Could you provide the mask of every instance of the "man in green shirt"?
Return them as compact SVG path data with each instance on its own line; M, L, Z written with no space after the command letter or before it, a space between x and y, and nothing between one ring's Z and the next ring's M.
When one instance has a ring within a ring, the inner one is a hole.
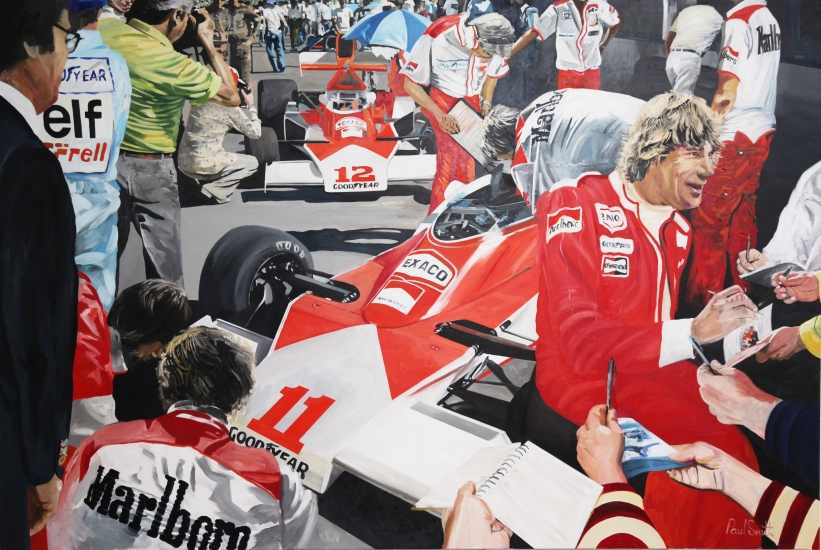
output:
M176 147L182 109L186 101L198 106L211 100L226 106L238 106L241 100L229 68L213 44L213 21L208 17L196 30L213 71L173 49L172 44L182 36L187 26L197 24L190 13L194 0L148 0L128 13L129 22L125 24L115 18L100 21L99 29L105 43L125 58L132 83L133 93L126 131L117 165L121 194L120 229L120 255L127 241L128 223L133 223L142 238L147 277L164 279L183 286L183 280L179 225L180 208L176 169L172 157Z

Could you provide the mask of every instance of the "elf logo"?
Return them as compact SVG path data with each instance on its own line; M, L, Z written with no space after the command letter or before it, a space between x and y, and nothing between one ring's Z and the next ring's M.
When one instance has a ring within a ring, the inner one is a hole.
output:
M582 228L582 207L576 207L574 208L563 208L547 216L548 227L547 228L546 242L549 242L552 237L561 233L571 233L580 232Z
M629 261L627 256L620 256L604 255L602 259L602 275L612 277L627 277L629 274Z
M453 265L438 257L433 255L435 251L418 251L408 256L396 270L396 273L403 273L410 276L428 281L442 287L447 286L454 276L456 270Z
M612 233L627 228L627 223L625 214L621 207L616 206L612 207L597 203L595 204L598 220L600 224L608 229Z

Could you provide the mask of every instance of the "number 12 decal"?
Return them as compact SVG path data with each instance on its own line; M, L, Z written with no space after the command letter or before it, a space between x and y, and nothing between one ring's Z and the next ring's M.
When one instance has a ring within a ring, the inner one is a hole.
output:
M348 167L343 167L335 169L338 175L337 178L337 182L340 183L355 182L355 183L376 181L376 178L371 167L365 166L352 166L351 169L352 174L350 179L348 179Z
M307 398L304 403L306 408L283 433L274 427L303 399L309 390L301 386L295 388L285 386L280 392L282 396L261 418L251 420L248 424L248 428L296 453L300 453L304 445L300 440L330 407L336 400L326 396Z

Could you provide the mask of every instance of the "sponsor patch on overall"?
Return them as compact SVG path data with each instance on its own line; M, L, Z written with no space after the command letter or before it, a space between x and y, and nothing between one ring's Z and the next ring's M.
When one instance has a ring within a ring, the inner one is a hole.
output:
M546 242L549 242L552 237L561 233L573 233L580 232L582 228L582 207L577 207L571 208L562 208L555 212L547 215L547 223Z
M604 253L613 253L632 254L634 247L633 239L609 238L603 235L599 237L600 243L600 250Z
M596 202L595 206L599 223L608 229L611 233L625 229L627 227L627 223L625 214L621 207L615 206L611 207Z
M572 18L572 14L571 13L566 11L567 12L563 12L562 17L564 20L568 20Z
M436 60L436 65L438 69L445 70L466 70L468 66L468 60L467 59L463 60Z
M602 259L602 275L612 277L627 277L629 274L629 259L625 256L606 255L605 254Z

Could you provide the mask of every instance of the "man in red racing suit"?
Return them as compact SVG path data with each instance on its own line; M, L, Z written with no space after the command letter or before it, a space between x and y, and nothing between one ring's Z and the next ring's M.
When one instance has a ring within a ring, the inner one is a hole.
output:
M712 416L699 394L695 365L685 360L694 358L688 335L703 343L716 341L753 316L755 307L737 286L720 292L696 319L674 319L681 275L691 246L691 229L679 210L697 207L707 177L713 172L713 149L720 146L719 133L704 101L670 91L649 101L639 113L626 142L619 168L608 176L593 174L558 183L538 200L540 289L538 299L536 389L546 405L574 424L583 424L591 407L606 400L608 359L615 358L618 374L613 393L613 406L621 417L632 417L671 445L700 440L718 445L747 465L756 468L756 460L748 441L736 427L722 425ZM669 547L759 547L761 536L727 535L726 526L733 517L740 524L750 516L724 495L690 490L671 481L663 471L648 475L644 507ZM669 121L675 131L659 130L657 120Z

